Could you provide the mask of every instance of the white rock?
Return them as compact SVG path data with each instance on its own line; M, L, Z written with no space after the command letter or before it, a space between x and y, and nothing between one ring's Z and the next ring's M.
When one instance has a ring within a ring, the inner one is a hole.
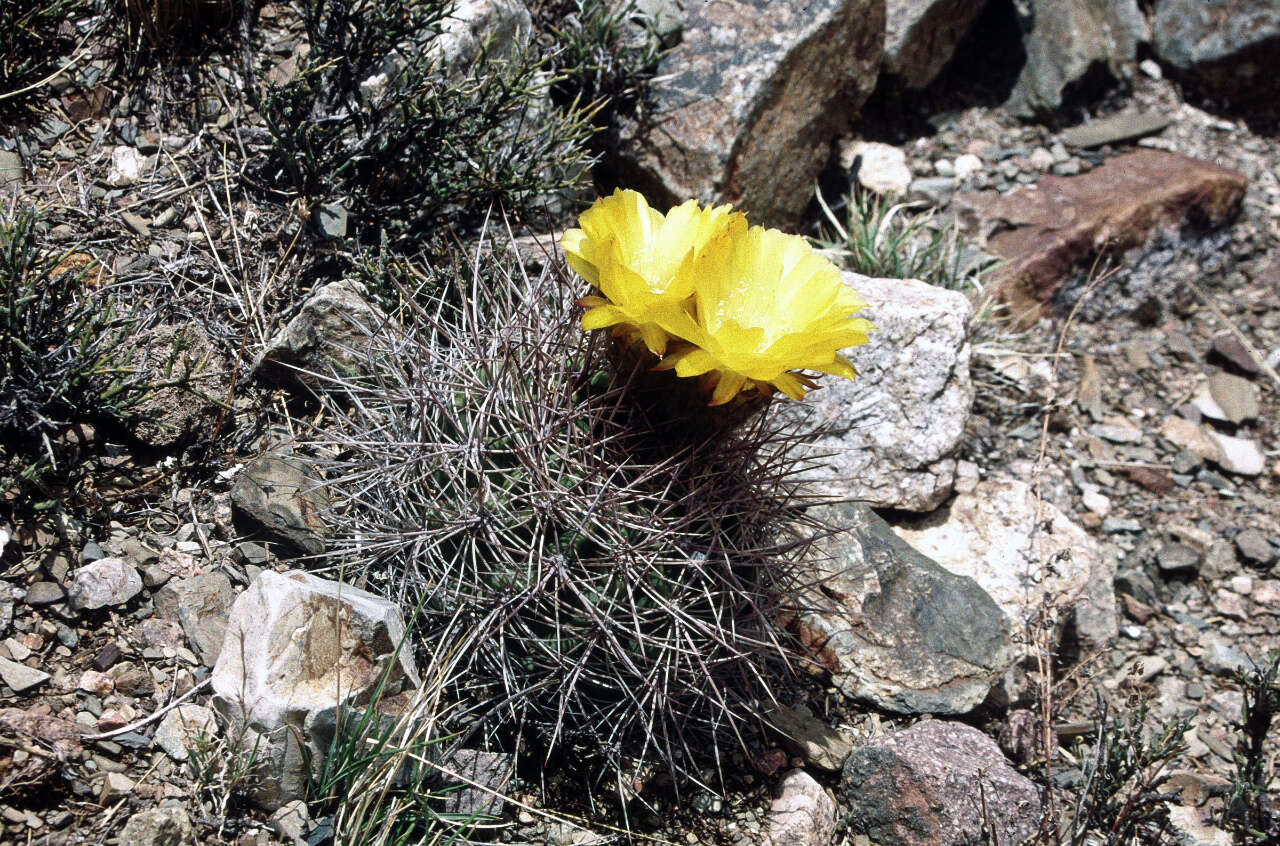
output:
M764 823L762 846L827 846L834 841L836 825L836 806L822 786L803 770L796 769L786 774L778 788L778 794L771 805Z
M135 147L122 145L114 148L111 154L111 162L106 180L111 187L127 187L138 181L145 167L146 160Z
M869 304L862 313L875 325L868 344L844 351L860 372L856 382L826 377L821 388L799 403L787 403L780 414L800 431L814 433L809 442L817 464L806 473L806 478L839 497L864 501L874 506L926 511L938 506L952 491L956 469L955 455L973 402L967 325L972 306L964 295L911 280L873 279L846 272L845 279Z
M860 158L856 177L860 185L876 194L887 195L905 195L913 177L907 164L905 154L901 149L879 142L858 142L846 148L842 155L842 165L850 170Z
M256 747L261 769L255 800L269 811L303 795L308 784L307 757L318 763L328 751L328 737L324 735L337 707L365 703L390 662L383 694L390 695L420 683L409 646L399 650L406 629L397 606L358 589L301 572L282 574L264 570L233 604L220 653L212 674L213 704L231 724L230 734L246 748Z
M1042 147L1038 147L1031 152L1028 158L1028 162L1033 169L1043 172L1048 172L1055 163L1053 155L1048 149Z
M954 169L955 175L958 179L962 180L976 173L980 172L985 168L982 161L976 154L966 153L957 157L954 163Z
M1254 586L1254 581L1251 575L1241 574L1232 577L1230 581L1230 587L1234 592L1243 596L1248 596L1253 592Z
M102 558L78 569L68 590L70 604L77 609L93 609L122 605L134 598L144 588L141 577L136 569L122 560L114 558Z
M1045 500L1037 504L1033 490L1024 482L1011 479L989 479L979 483L972 493L957 495L941 522L931 518L922 525L895 527L895 531L910 544L951 572L972 577L1004 610L1015 627L1015 641L1027 634L1027 626L1047 599L1070 614L1059 620L1059 635L1071 616L1077 633L1088 647L1102 647L1117 635L1118 622L1113 588L1116 562L1090 534ZM1049 520L1050 531L1039 530Z
M521 0L460 0L442 23L442 31L432 44L432 50L445 68L460 70L482 57L506 59L528 47L533 31L531 15Z
M198 741L200 734L210 738L217 734L218 726L214 712L208 707L195 704L183 704L168 712L162 719L155 733L154 742L172 758L180 763L188 760L190 747Z
M1226 435L1213 431L1207 431L1208 436L1219 448L1222 454L1216 461L1223 470L1237 475L1254 476L1261 474L1265 468L1265 458L1255 441Z
M48 673L27 666L19 662L0 657L0 680L16 693L20 694L41 684L51 678Z
M1082 494L1082 503L1088 510L1100 517L1105 517L1109 514L1111 507L1111 502L1108 497L1095 490L1091 490Z
M1203 820L1202 809L1180 805L1169 805L1169 810L1167 835L1172 846L1231 846L1233 840L1228 833Z

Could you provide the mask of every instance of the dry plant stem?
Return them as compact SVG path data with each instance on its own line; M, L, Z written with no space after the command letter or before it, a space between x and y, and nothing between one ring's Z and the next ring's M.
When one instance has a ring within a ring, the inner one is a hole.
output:
M1056 407L1058 384L1058 370L1066 340L1082 305L1099 284L1114 274L1115 269L1099 274L1098 269L1104 257L1100 253L1091 268L1087 285L1065 320L1055 347L1048 388L1048 397L1041 423L1041 433L1034 473L1033 486L1035 506L1035 526L1042 585L1049 584L1049 557L1045 548L1043 481L1047 460L1050 419ZM1044 758L1047 789L1047 812L1055 844L1062 844L1055 793L1053 788L1052 737L1053 654L1054 646L1052 642L1054 627L1048 617L1052 600L1046 593L1041 604L1040 644L1036 651L1036 658L1040 691L1041 740Z
M191 690L142 719L123 727L105 733L90 735L82 735L80 739L84 741L97 741L104 740L130 732L154 722L168 712L194 696L210 684L213 678L209 677L195 685Z

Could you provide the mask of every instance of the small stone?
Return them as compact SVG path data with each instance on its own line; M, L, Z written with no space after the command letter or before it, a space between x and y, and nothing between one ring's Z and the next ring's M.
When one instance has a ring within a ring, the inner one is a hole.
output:
M293 800L283 805L272 814L267 824L271 831L287 843L300 845L307 843L307 836L313 827L307 806L302 800Z
M1211 354L1249 375L1258 375L1261 371L1258 364L1235 333L1228 331L1222 331L1213 337L1211 349Z
M1157 62L1151 59L1145 59L1138 64L1139 70L1150 78L1158 80L1162 78L1163 74L1161 67Z
M964 180L973 175L982 172L984 168L983 160L973 153L965 153L955 159L954 166L954 172L957 179Z
M905 154L901 149L879 142L858 142L842 154L842 163L852 171L856 168L854 175L859 184L868 190L881 195L902 195L906 193L912 181L911 171L907 164Z
M1277 552L1260 530L1250 528L1239 532L1234 539L1235 545L1240 554L1246 561L1259 566L1269 565L1275 558Z
M1237 669L1247 668L1250 662L1225 639L1220 634L1210 633L1203 638L1204 650L1201 662L1207 670L1216 675L1232 675Z
M1194 549L1184 544L1176 543L1164 546L1157 555L1157 564L1162 572L1173 573L1195 571L1199 569L1201 561L1201 555Z
M1218 447L1221 453L1217 463L1226 472L1244 476L1258 476L1266 469L1265 457L1254 440L1229 436L1209 430L1208 436Z
M103 558L77 570L68 593L73 607L80 610L122 605L133 599L143 588L142 580L135 568L117 558Z
M196 737L203 733L207 736L216 735L218 726L213 711L209 708L194 704L184 704L168 712L157 727L154 742L177 762L185 762L189 756L189 749Z
M140 177L145 164L145 158L133 146L119 146L113 149L111 156L111 163L106 180L107 184L114 188L127 187L134 184Z
M764 823L762 846L824 846L834 842L836 831L836 805L820 784L804 771L797 769L788 773L780 783L777 797L771 805Z
M81 676L78 683L78 689L100 696L105 696L114 691L115 681L113 677L105 673L93 670L86 670Z
M22 185L25 181L24 169L21 156L16 152L0 150L0 189L15 185Z
M950 159L944 158L940 158L933 163L934 171L937 176L950 178L955 176L955 168L953 163Z
M1245 574L1241 574L1232 577L1230 581L1230 587L1232 591L1243 596L1247 596L1251 594L1254 588L1254 581L1252 576Z
M1207 386L1210 395L1223 414L1226 421L1237 424L1257 417L1259 413L1259 398L1257 386L1249 380L1221 371L1210 376Z
M1082 503L1088 510L1097 515L1104 518L1109 514L1111 507L1111 502L1108 497L1095 490L1088 490L1082 496Z
M122 712L117 709L105 709L98 718L95 725L99 732L109 732L118 730L129 724L129 720Z
M1104 534L1138 533L1142 531L1142 526L1136 519L1130 518L1106 518L1102 523L1101 528Z
M179 807L155 807L130 814L121 831L118 842L132 846L194 846L197 842L195 830L186 810Z
M121 217L127 227L136 234L142 237L149 237L150 233L149 227L147 221L141 217L128 211L121 211Z
M43 581L34 583L27 588L26 603L32 606L42 606L62 601L66 595L61 586L54 582Z
M1242 621L1249 618L1241 596L1228 590L1221 589L1214 592L1212 599L1212 604L1216 612L1225 617Z
M908 192L908 199L915 201L922 201L938 208L945 207L950 201L955 190L955 181L950 177L925 177L912 180Z
M1062 142L1068 146L1088 148L1096 147L1134 139L1160 132L1172 123L1172 118L1166 114L1151 112L1126 111L1108 117L1092 120L1061 133Z
M1192 701L1199 701L1205 696L1205 688L1200 684L1194 681L1188 683L1185 689L1185 696Z
M81 553L80 560L82 565L87 565L108 556L99 544L91 541L85 544Z
M48 673L32 668L20 663L0 657L0 680L16 693L21 694L38 686L51 678Z
M313 210L312 219L316 233L323 239L330 240L345 238L348 232L349 219L347 210L340 203L326 203L318 206Z
M1112 417L1089 427L1089 431L1096 436L1113 443L1124 444L1141 442L1143 435L1141 429L1123 418Z
M1048 172L1056 162L1053 155L1049 150L1042 147L1038 147L1031 152L1028 158L1028 162L1033 169L1042 172Z
M118 801L128 796L136 786L134 781L122 773L116 772L107 772L99 796L100 803L104 805Z
M1199 809L1182 805L1168 805L1168 842L1188 846L1231 846L1233 840L1228 833L1214 826Z
M27 647L24 643L12 637L4 639L3 646L7 651L9 657L16 661L25 661L32 653L31 649Z

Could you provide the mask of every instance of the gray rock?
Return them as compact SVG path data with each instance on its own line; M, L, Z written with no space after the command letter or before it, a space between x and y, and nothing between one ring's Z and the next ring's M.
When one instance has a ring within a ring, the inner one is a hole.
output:
M1201 642L1203 649L1201 660L1202 665L1210 672L1216 675L1228 676L1234 674L1236 670L1248 668L1251 664L1247 658L1222 636L1216 633L1209 633L1202 638Z
M802 4L752 0L714 0L687 5L682 41L660 61L645 122L625 127L621 166L629 178L662 209L692 197L704 202L729 201L747 211L755 222L770 226L798 222L812 196L813 179L826 163L831 141L848 128L874 86L884 42L884 0L823 0Z
M908 200L922 201L939 208L944 207L949 203L955 191L955 179L951 177L940 176L914 179L910 184L908 191Z
M1201 555L1194 549L1187 545L1179 543L1172 543L1162 547L1156 557L1157 564L1161 571L1168 573L1183 573L1199 571L1201 563Z
M133 566L116 558L102 558L75 571L68 592L70 602L73 607L81 610L122 605L134 598L143 588L141 577Z
M23 664L0 656L0 680L16 693L21 694L38 686L51 678L48 673L27 666Z
M41 581L29 585L26 589L26 604L33 606L42 606L62 601L66 595L62 587L55 582Z
M1147 26L1136 0L1030 0L1022 38L1027 60L1006 106L1018 116L1029 117L1054 112L1062 106L1064 91L1098 69L1116 75L1121 65L1135 61L1138 43L1147 39Z
M325 549L324 538L329 534L320 516L329 506L327 494L315 479L312 465L299 458L267 454L248 464L237 478L230 494L234 513L267 538L302 554L311 555L322 553Z
M507 787L514 774L514 758L512 754L466 749L452 751L440 762L445 788L448 792L444 798L444 812L462 817L500 816L505 802L494 793L501 794Z
M792 754L800 757L808 764L827 771L839 771L852 749L852 744L833 728L815 717L808 707L802 704L793 707L778 707L770 711L768 719L778 732L783 746Z
M1041 818L1041 801L1038 787L1011 767L994 741L976 729L962 724L928 720L855 750L846 763L840 789L848 804L847 820L851 834L866 836L872 846L978 846L990 842L985 835L987 825L1010 843L1021 843L1036 832Z
M314 828L306 803L301 800L294 800L285 804L272 814L268 822L268 827L279 837L292 846L306 846L307 842L306 835Z
M126 424L134 436L151 447L167 448L211 435L222 417L223 405L229 398L234 367L213 343L199 323L180 325L162 325L139 332L125 339L115 353L115 362L137 374L143 383L163 386L146 392L138 403L132 406Z
M1034 490L1021 480L989 479L979 482L972 492L958 495L944 512L895 530L910 545L952 573L972 578L1003 610L1013 624L1016 641L1035 642L1034 633L1025 628L1048 600L1058 611L1055 634L1059 639L1069 630L1091 651L1102 649L1115 638L1119 627L1113 585L1117 563L1091 535L1049 502L1037 502Z
M1249 420L1257 419L1259 412L1259 393L1257 385L1246 379L1225 372L1219 371L1210 376L1208 383L1209 394L1223 413L1226 421L1237 424Z
M686 17L680 0L611 0L611 5L614 9L629 14L628 22L634 29L632 42L642 46L649 31L653 33L664 47L670 48L679 43L685 23Z
M269 810L305 795L309 778L307 760L318 766L329 748L312 729L317 723L332 726L336 708L366 704L385 674L384 697L420 683L410 650L399 648L406 632L398 607L366 592L300 572L282 574L264 570L234 603L219 657L212 674L213 703L230 724L228 731L246 749L256 748L261 771L254 798Z
M1173 69L1173 74L1198 93L1238 108L1259 110L1273 116L1280 96L1280 76L1275 73L1275 54L1280 45L1280 6L1272 0L1158 0L1153 25L1153 44L1160 59Z
M130 813L119 835L119 843L131 846L195 846L197 840L194 828L186 810L178 807L157 807Z
M459 0L442 23L442 31L432 43L431 51L447 72L460 72L481 59L506 59L522 51L529 45L533 32L531 15L521 0Z
M335 240L344 238L348 235L349 216L345 207L339 203L325 203L315 207L311 218L316 234L324 240Z
M871 509L862 504L845 503L822 507L821 518L842 530L818 541L804 565L812 569L811 588L797 596L797 606L804 609L790 623L817 667L830 672L835 686L845 695L897 713L965 713L980 703L1017 657L1005 612L970 578L952 574L902 541Z
M342 280L321 286L305 302L297 315L272 337L253 365L254 372L292 386L304 386L314 391L324 387L324 378L332 374L362 374L367 372L370 364L367 352L369 338L372 333L395 330L386 314L367 300L368 292L364 285L352 280Z
M805 772L799 769L788 772L779 785L776 797L771 804L764 821L761 846L827 846L835 842L836 826L836 805L821 785Z
M1061 133L1061 139L1064 144L1076 147L1090 148L1132 140L1161 132L1172 123L1172 118L1164 114L1151 112L1126 111L1113 115L1096 119L1066 130Z
M23 163L20 155L16 152L0 150L0 189L12 186L20 186L25 183L25 179Z
M970 351L967 334L971 306L965 295L912 280L873 279L846 272L845 279L870 305L860 313L875 325L868 344L844 351L859 371L858 381L830 380L802 403L791 404L781 411L781 419L809 434L815 465L805 473L812 482L838 498L864 501L874 506L926 512L938 506L953 490L956 468L956 455L972 405L974 392L969 373Z
M1276 551L1261 531L1251 528L1239 532L1234 539L1236 547L1243 558L1252 563L1259 566L1267 566L1276 558Z
M186 762L189 757L189 749L198 739L200 735L211 738L217 734L218 728L214 712L209 708L196 704L183 704L166 713L157 727L154 737L154 743L173 759L179 762Z
M882 72L900 78L907 89L921 89L929 84L952 56L957 46L985 5L984 0L886 0L886 33Z
M190 578L167 581L156 593L154 599L157 615L163 619L178 623L190 644L205 665L213 666L217 660L222 645L228 618L235 596L230 580L225 574L213 570Z

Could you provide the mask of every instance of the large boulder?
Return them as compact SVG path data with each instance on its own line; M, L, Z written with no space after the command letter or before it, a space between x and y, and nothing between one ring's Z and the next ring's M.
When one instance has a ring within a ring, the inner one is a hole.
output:
M1273 0L1159 0L1155 10L1153 40L1157 55L1182 80L1201 95L1226 105L1251 112L1256 110L1274 119L1280 109L1280 74L1276 73L1276 55L1280 47L1280 5Z
M1015 640L1031 643L1030 621L1036 620L1042 607L1057 609L1057 636L1069 631L1090 651L1105 647L1117 634L1118 622L1113 585L1117 561L1090 535L1050 502L1037 500L1033 490L1026 483L1009 478L980 481L972 491L960 494L940 513L894 529L905 541L952 573L971 577L999 604L1014 625Z
M818 508L819 519L838 530L818 538L806 559L800 581L809 585L794 597L798 610L789 623L815 667L830 673L834 686L850 698L898 713L954 714L967 712L979 704L1016 659L1006 615L971 578L952 574L904 542L866 505L846 503Z
M1000 834L999 843L1021 843L1038 831L1042 807L1039 791L1035 784L1012 768L993 740L971 726L928 719L911 727L857 749L846 762L840 787L849 811L845 819L851 834L864 836L872 846L985 846L988 832Z
M921 89L931 83L954 53L957 46L985 6L986 0L886 0L886 35L882 70L884 74L895 77L908 89Z
M825 492L842 499L856 499L876 506L926 512L938 506L953 491L957 452L975 393L970 378L970 347L967 334L972 305L964 295L913 280L874 279L846 272L845 279L869 304L862 313L876 326L868 344L844 351L860 373L855 382L830 378L803 402L789 405L780 412L799 431L812 434L803 450L815 460L805 476Z
M985 240L984 247L1004 261L990 276L989 285L1010 303L1016 316L1032 321L1053 304L1058 292L1074 273L1087 272L1098 255L1140 247L1158 236L1178 233L1185 225L1214 226L1227 222L1238 209L1248 183L1242 173L1205 161L1157 150L1143 149L1117 156L1085 174L1071 177L1042 176L1034 188L1021 188L1004 195L994 191L957 194L954 203L962 221Z
M1136 0L1031 0L1023 23L1026 61L1007 105L1014 114L1024 117L1047 115L1058 110L1069 96L1073 87L1090 83L1100 75L1114 77L1122 75L1124 65L1135 61L1138 44L1148 39L1147 24Z
M308 782L307 760L317 764L326 756L336 709L366 706L381 685L380 695L390 696L419 682L411 647L403 643L406 629L398 607L361 590L301 572L282 574L265 570L234 603L220 654L212 674L213 704L230 723L229 736L236 739L242 753L253 750L260 770L254 799L271 810L293 799L303 798Z
M662 57L652 89L651 105L640 121L626 129L621 164L626 176L660 207L690 199L732 202L752 215L754 222L770 225L795 224L812 198L814 179L830 158L832 141L848 127L875 86L884 40L884 0L818 0L804 4L763 0L713 0L688 5L681 43Z

